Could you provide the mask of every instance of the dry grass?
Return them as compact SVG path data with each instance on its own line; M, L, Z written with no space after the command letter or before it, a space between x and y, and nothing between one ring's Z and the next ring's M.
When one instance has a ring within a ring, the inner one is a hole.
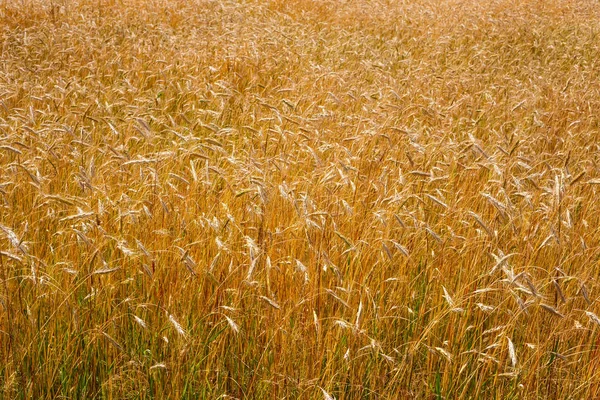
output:
M400 1L274 0L270 1L6 0L0 6L0 394L4 398L466 398L598 398L600 394L599 244L600 4L580 0Z

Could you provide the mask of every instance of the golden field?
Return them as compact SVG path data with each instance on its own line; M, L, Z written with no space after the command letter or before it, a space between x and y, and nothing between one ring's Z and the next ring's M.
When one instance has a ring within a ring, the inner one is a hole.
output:
M600 398L600 244L600 3L582 0L524 1L261 0L162 0L4 0L0 5L0 395L3 399L146 399L150 398L223 399L585 399Z

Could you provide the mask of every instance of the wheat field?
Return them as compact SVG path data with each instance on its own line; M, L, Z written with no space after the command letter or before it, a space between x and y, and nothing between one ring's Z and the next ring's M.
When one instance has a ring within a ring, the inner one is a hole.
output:
M0 397L8 399L561 399L600 399L600 230L600 2L581 0L343 0L3 0L0 9Z

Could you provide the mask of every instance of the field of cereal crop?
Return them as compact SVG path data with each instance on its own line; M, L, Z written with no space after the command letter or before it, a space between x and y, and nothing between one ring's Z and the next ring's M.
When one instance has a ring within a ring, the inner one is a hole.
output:
M600 3L586 0L405 0L0 0L0 397L8 399L159 399L588 399L600 397L600 164Z

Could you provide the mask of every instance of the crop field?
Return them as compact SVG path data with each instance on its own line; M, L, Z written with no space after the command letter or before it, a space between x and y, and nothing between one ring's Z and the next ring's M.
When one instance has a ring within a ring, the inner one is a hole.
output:
M600 395L600 2L584 0L47 0L0 0L0 399L593 399Z

